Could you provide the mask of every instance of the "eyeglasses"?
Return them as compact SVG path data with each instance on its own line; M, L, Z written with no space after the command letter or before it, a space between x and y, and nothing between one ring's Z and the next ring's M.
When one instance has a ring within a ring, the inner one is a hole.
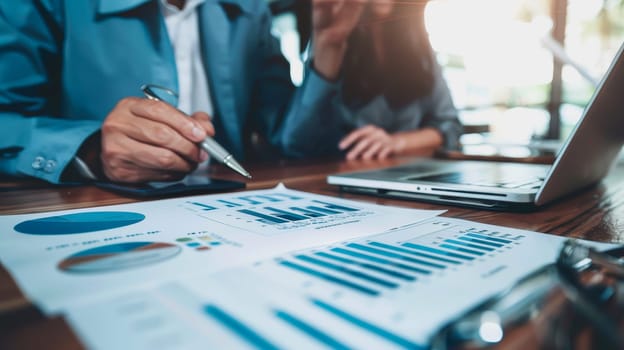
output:
M509 348L575 349L579 348L624 349L624 337L620 331L624 321L624 246L603 253L575 240L568 240L563 245L556 262L531 273L506 291L487 300L442 328L432 339L431 349L454 349Z

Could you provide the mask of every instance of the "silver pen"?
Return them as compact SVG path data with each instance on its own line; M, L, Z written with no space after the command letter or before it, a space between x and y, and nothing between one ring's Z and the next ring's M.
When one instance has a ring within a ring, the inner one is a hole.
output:
M226 150L211 137L207 136L199 145L204 150L213 158L227 166L241 175L250 179L253 177L238 163L231 153ZM173 91L167 88L152 84L142 85L141 89L147 98L153 100L165 102L173 106L167 99L160 96L156 91L161 91L165 94L177 99L177 94ZM177 109L182 113L187 116L187 114Z

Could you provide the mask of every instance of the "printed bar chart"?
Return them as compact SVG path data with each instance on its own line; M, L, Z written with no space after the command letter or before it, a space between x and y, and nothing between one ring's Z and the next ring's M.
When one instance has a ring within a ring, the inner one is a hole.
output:
M417 244L409 243L404 243L403 246L423 251L448 257L466 260L474 260L474 258L470 256L463 255L434 248Z
M260 349L277 350L277 347L250 328L217 306L212 304L204 306L204 312L233 332L253 346Z
M356 283L351 282L347 280L340 278L334 276L305 266L288 261L281 261L280 264L287 267L323 280L336 284L340 286L348 288L371 296L376 296L380 294L380 292L375 290Z
M467 263L471 263L488 255L495 255L498 249L512 247L513 241L482 234L467 233L458 229L453 229L424 239L392 243L378 241L348 242L323 249L282 258L280 265L335 285L340 288L346 288L369 296L378 297L387 291L399 289L405 284L416 283L421 278L435 278L436 274L451 268L456 269Z
M380 327L360 318L340 309L337 307L318 299L312 299L311 302L316 306L358 327L359 327L368 332L373 333L394 343L406 349L423 349L425 348L392 332Z
M194 201L195 202L189 202L189 203L194 205L198 207L200 207L200 209L205 211L209 211L217 209L217 207L212 206L202 203Z
M513 241L505 239L498 238L485 235L478 234L474 233L467 233L466 236L484 240L494 242L505 244L508 244L513 242Z
M324 214L317 211L316 212L311 210L302 208L295 207L291 207L288 209L302 213L306 216L313 218L325 216L326 214L327 213Z
M396 262L386 259L367 254L365 254L351 250L340 248L333 248L332 251L345 255L350 256L356 258L367 260L372 262L381 264L386 265L410 272L414 272L422 274L430 274L430 271Z
M241 204L225 200L220 199L216 200L216 201L225 205L225 206L229 208L234 207L238 207L242 206Z
M414 281L416 278L412 276L396 271L388 269L364 262L360 262L350 259L331 254L324 252L316 252L315 254L322 257L335 260L346 264L358 266L363 268L393 277L403 280L408 281Z
M284 219L288 221L296 221L308 219L309 217L290 212L276 208L272 207L265 207L265 209L275 213L275 216Z
M353 208L330 203L313 200L317 205L308 205L303 207L295 206L288 207L289 210L278 208L274 206L267 206L259 208L255 207L252 209L241 209L237 212L252 216L258 221L267 224L280 224L290 222L294 222L316 218L327 217L333 215L358 212L360 209Z
M327 262L323 260L316 259L305 255L297 255L296 258L313 264L337 271L362 280L388 288L397 288L399 285L390 281L375 277L362 272L349 269L349 268Z
M193 344L207 344L206 348L318 348L351 349L368 348L375 349L398 348L422 349L430 347L431 335L457 316L499 290L503 290L530 271L556 257L554 238L548 235L519 235L517 230L504 239L505 234L486 230L473 232L452 219L439 224L433 219L425 222L389 229L374 235L336 240L330 243L296 249L216 273L160 286L153 294L153 308L162 308L160 314L178 317L175 321L161 325L155 322L148 325L165 331L176 329L178 338ZM115 334L135 332L136 317L127 314L127 302L118 299L114 301L120 304L119 310L126 313L109 314L108 320L112 325L122 324L104 334L94 320L113 308L98 305L98 312L83 316L83 327L94 330L90 333L104 344L110 339L117 338L119 343L132 336L115 338ZM306 208L311 201L301 205L291 204L280 206L277 202L248 209L253 219L300 222L296 218L282 217L278 209L305 215L304 211L295 211L291 207ZM527 261L526 257L540 250L549 254L542 262ZM313 205L346 214L346 209L318 202ZM187 245L200 240L195 237L182 237L176 242ZM152 332L144 332L145 344L153 344ZM500 269L521 260L516 269ZM146 294L137 290L137 304ZM145 309L144 315L151 317L155 312ZM228 212L235 213L244 208L233 208ZM187 329L204 329L194 334ZM519 268L527 264L525 271ZM183 325L175 329L171 325Z
M306 334L312 338L322 343L331 349L346 350L351 348L342 343L331 336L320 330L316 327L310 324L299 318L294 316L287 312L280 310L275 310L275 316L282 320L291 326L302 332Z
M402 348L417 349L423 349L423 347L391 331L357 316L345 310L340 307L319 299L313 298L302 300L310 311L324 314L338 324L348 324L371 337L376 337ZM262 317L271 322L275 320L285 325L287 330L299 333L321 345L333 349L351 349L347 342L348 339L339 339L337 335L326 332L317 320L298 316L281 308L277 307L264 310ZM247 323L239 319L233 314L212 303L203 306L203 313L229 331L237 338L258 349L279 349L280 347L264 334L268 328L262 326L258 318L255 323ZM282 337L287 336L281 333Z
M420 252L391 245L377 242L370 242L369 244L373 246L379 247L399 252L430 259L436 261L444 263L455 264L460 264L460 262L455 260L448 259L443 257L433 255Z
M289 220L282 219L275 216L273 216L265 214L252 210L247 209L243 209L238 211L238 212L259 218L256 220L267 224L274 224L285 223L289 221Z

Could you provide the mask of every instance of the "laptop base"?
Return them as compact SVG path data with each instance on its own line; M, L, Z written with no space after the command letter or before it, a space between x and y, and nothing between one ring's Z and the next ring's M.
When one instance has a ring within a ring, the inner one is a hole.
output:
M418 201L435 204L450 205L474 209L511 212L533 212L539 208L533 202L525 203L496 201L484 199L474 199L461 197L457 197L445 195L432 195L402 191L369 188L353 186L344 186L339 186L340 191L350 193L372 195L380 197Z

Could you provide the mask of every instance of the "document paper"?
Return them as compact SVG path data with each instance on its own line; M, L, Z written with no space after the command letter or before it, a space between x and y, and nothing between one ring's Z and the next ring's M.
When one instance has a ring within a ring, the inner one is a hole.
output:
M179 278L199 273L208 274L230 267L267 258L293 250L322 245L381 232L435 216L441 212L394 208L295 191L279 186L273 189L190 197L66 211L0 217L0 260L10 272L28 298L48 313L62 312L68 306Z
M137 349L166 348L298 348L360 348L383 349L405 348L424 349L437 329L487 297L505 290L526 274L554 260L564 238L555 236L455 219L436 217L414 225L378 234L295 251L201 277L187 278L93 304L70 308L68 319L88 347L99 348L131 347Z
M509 288L514 282L543 265L553 262L565 237L436 216L441 212L421 211L361 203L278 188L270 190L193 197L53 213L3 217L0 222L7 230L0 241L0 257L29 297L49 312L62 312L87 347L97 349L130 348L135 349L278 348L372 348L377 349L426 348L432 336L442 326L486 298Z

